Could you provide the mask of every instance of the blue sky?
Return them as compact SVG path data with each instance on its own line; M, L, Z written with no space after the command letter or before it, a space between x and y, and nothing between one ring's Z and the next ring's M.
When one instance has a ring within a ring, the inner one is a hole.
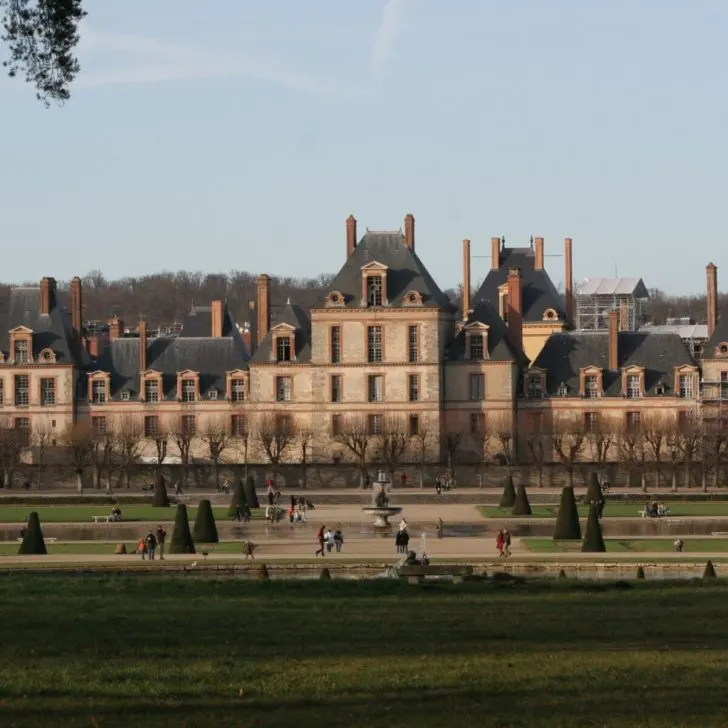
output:
M31 280L48 274L63 279L97 268L110 278L176 268L219 272L233 269L306 276L339 270L345 254L345 217L353 212L361 229L398 229L407 211L417 218L417 251L444 288L461 279L461 239L472 238L474 255L488 256L490 236L505 235L509 245L526 244L531 235L546 237L546 254L561 254L565 235L573 237L575 276L642 275L647 285L675 292L703 292L707 261L728 265L724 214L728 149L725 143L728 4L723 0L456 0L207 0L89 0L80 53L83 69L68 104L45 111L22 81L0 80L3 133L0 137L0 239L4 248L2 280ZM546 258L556 284L563 281L563 258ZM473 260L473 279L485 275L488 259Z

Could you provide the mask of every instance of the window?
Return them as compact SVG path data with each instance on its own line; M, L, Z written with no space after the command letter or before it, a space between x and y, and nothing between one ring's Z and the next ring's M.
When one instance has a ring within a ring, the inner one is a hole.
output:
M336 364L341 363L341 326L334 326L331 328L330 341L330 359L331 363Z
M93 416L91 420L92 430L92 434L95 436L105 435L107 431L107 420L105 416Z
M373 414L368 416L368 430L370 435L380 435L382 431L382 415L378 414Z
M4 380L0 379L0 405L1 407L4 403Z
M231 381L231 402L243 402L245 399L245 383L244 379L236 378Z
M92 402L96 404L102 404L106 402L107 398L107 384L105 380L94 380L92 383Z
M193 415L183 415L181 419L182 433L188 436L194 435L196 432L196 417Z
M382 361L382 326L370 326L367 328L368 360L369 363L377 363Z
M408 327L408 363L414 363L418 361L419 355L418 327L415 324Z
M484 400L484 376L481 372L477 374L470 374L469 383L469 399L472 401L480 401Z
M383 297L383 281L382 276L371 275L367 277L366 285L367 289L367 302L368 306L381 306Z
M30 441L30 418L26 417L17 417L14 421L14 426L17 432L19 444L26 447Z
M626 394L627 398L638 398L641 396L640 375L627 375L626 382Z
M557 391L557 396L561 397L565 397L568 396L568 388L566 384L565 383L561 383L558 388Z
M159 433L159 420L157 416L145 416L144 421L144 434L146 438L151 438L156 437Z
M148 402L159 402L159 380L156 378L150 378L144 380L144 399Z
M15 406L29 406L29 379L28 375L17 375L14 377L15 389Z
M52 406L56 404L55 378L41 378L40 383L40 402L41 406Z
M527 398L530 400L538 400L542 398L542 378L540 374L529 374L527 382Z
M484 433L485 429L485 417L484 413L471 413L470 418L470 433L473 435L480 435Z
M410 415L409 420L409 434L411 437L415 436L419 434L419 415Z
M419 400L420 388L420 379L419 375L409 375L409 402L415 402Z
M276 401L281 402L287 402L292 400L292 393L293 385L291 376L280 376L276 378Z
M23 364L29 362L29 343L28 339L15 339L13 346L13 359L16 364Z
M332 436L336 437L341 435L342 428L341 427L341 415L337 414L331 416L331 432Z
M584 392L585 398L594 399L598 398L599 394L599 379L597 375L589 375L585 377L585 387Z
M287 362L292 360L292 354L291 337L287 336L280 336L276 338L276 361L281 362Z
M500 314L503 321L507 324L508 318L508 309L509 307L507 290L502 290L499 296Z
M244 415L235 414L231 416L231 424L230 431L232 436L237 437L243 437L246 432L246 424Z
M679 397L686 399L693 399L693 384L694 378L692 374L679 376Z
M368 402L379 402L384 400L384 379L382 375L370 375L368 378Z
M639 428L640 424L640 412L626 412L626 426L628 432L633 432Z
M341 375L332 375L330 380L331 392L331 403L337 403L341 402L342 396L342 392Z
M469 358L472 360L479 361L483 360L484 356L484 342L482 334L472 334L470 337L470 354Z
M196 399L196 383L194 379L189 378L182 380L181 393L181 398L183 402L194 402Z
M586 432L594 432L597 427L598 418L596 412L584 412L584 428Z
M537 412L531 414L530 421L530 434L536 436L540 436L543 432L543 412Z

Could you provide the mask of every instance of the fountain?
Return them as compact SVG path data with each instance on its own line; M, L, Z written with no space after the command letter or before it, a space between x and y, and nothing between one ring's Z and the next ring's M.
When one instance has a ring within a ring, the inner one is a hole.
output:
M380 470L376 480L373 484L372 505L362 509L364 512L374 517L374 527L384 529L390 528L388 518L401 512L402 508L389 506L389 500L388 491L391 487L390 481L386 476L384 472Z

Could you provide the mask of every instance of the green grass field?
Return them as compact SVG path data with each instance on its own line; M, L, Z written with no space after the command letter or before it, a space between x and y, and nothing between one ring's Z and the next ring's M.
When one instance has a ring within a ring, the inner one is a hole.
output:
M505 727L706 728L725 725L724 687L728 676L728 621L724 617L728 589L724 582L640 583L625 591L605 583L546 581L499 585L495 582L415 586L394 582L258 582L168 577L78 577L9 575L0 580L0 641L2 645L0 723L7 726L103 728L137 726L169 728L336 725L375 728Z
M49 556L64 554L79 554L90 555L105 554L114 555L117 542L87 541L89 542L62 542L56 543L48 542L46 546ZM196 547L199 553L205 550L211 557L216 553L226 554L235 553L242 553L243 541L226 541L216 544L199 544ZM19 543L1 542L0 547L0 556L14 555L18 553ZM126 546L128 553L132 554L136 548L136 542L123 542ZM166 547L169 548L169 542Z
M728 517L728 502L676 502L667 504L670 511L668 518L687 517ZM644 504L636 503L624 503L610 502L607 496L607 502L604 513L605 518L622 517L639 518L639 512L644 508ZM512 516L510 508L501 508L497 506L477 506L478 510L484 517L493 518L524 518L519 516ZM558 504L551 505L532 505L532 518L556 518L558 513ZM588 513L588 506L578 505L579 515L587 519ZM646 502L649 496L645 498Z
M674 538L664 539L657 538L649 539L633 539L607 538L605 544L608 553L645 552L668 552L675 553L674 544ZM546 538L525 538L520 541L529 551L546 554L577 552L581 551L581 541L556 541ZM684 552L693 553L728 552L728 539L722 538L693 538L685 537L684 542Z

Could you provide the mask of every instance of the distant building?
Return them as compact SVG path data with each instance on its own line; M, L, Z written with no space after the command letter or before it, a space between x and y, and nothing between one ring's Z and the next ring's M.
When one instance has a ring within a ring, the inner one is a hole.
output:
M636 331L646 322L645 309L649 294L641 278L585 278L576 288L576 300L575 329L582 331L606 331L609 327L609 313L614 310L618 311L620 331Z
M648 323L640 327L639 331L643 333L671 333L676 334L683 340L694 357L700 357L703 351L704 345L708 339L708 324L697 324L689 317L679 317L677 318L667 318L666 324L656 324Z

